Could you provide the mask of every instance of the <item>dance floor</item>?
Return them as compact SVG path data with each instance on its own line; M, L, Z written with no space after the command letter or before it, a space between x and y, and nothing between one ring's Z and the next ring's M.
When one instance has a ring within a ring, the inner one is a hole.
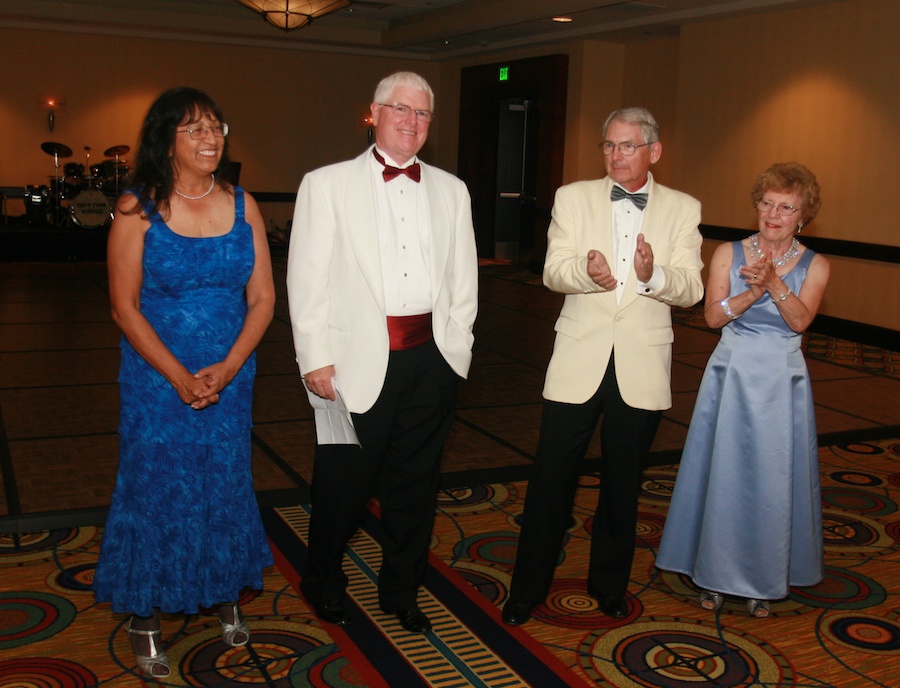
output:
M895 352L813 334L803 340L813 383L822 459L828 577L819 587L794 591L769 620L752 620L732 601L717 616L698 609L687 581L653 570L653 555L702 370L719 336L704 327L697 311L676 311L672 409L667 412L655 442L642 505L640 552L633 571L627 623L609 624L579 587L590 526L590 502L597 483L590 471L600 452L596 436L589 449L573 526L552 597L525 628L511 631L499 624L497 608L505 597L525 483L537 440L541 387L561 298L540 287L535 275L510 266L486 265L481 268L480 304L473 369L461 392L457 419L448 442L430 575L438 592L430 592L457 622L445 627L451 635L462 627L518 676L503 685L711 686L716 685L887 686L900 647L897 506L900 496L900 385ZM103 262L8 262L0 266L0 526L0 547L0 686L22 671L37 685L138 686L120 622L105 605L96 605L87 590L116 471L118 334L110 319ZM215 617L167 618L163 624L181 668L169 685L390 686L456 684L441 677L469 669L440 631L430 641L437 674L415 668L418 683L395 682L415 665L394 648L384 658L390 666L372 668L367 657L388 642L391 619L371 615L369 638L349 640L319 624L296 592L296 561L285 555L266 575L266 590L245 600L255 633L250 649L231 653L218 641ZM295 366L283 284L284 258L276 254L277 316L260 347L254 413L254 483L274 544L303 537L302 520L289 531L272 524L293 521L307 502L314 437L312 418ZM527 651L557 678L532 678L518 656ZM459 685L498 685L474 670ZM508 637L499 650L481 635Z

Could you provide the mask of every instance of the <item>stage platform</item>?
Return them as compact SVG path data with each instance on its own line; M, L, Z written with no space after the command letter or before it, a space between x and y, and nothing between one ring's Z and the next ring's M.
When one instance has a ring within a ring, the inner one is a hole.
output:
M23 218L9 217L6 224L0 224L0 262L40 261L104 261L106 257L106 245L109 225L88 229L75 226L58 226L28 223Z

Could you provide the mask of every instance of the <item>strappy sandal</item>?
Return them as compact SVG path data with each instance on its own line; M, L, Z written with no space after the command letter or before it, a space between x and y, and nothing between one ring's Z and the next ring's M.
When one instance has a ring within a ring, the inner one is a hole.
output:
M719 593L707 590L702 590L699 596L699 603L702 608L711 611L715 611L720 609L724 603L724 596Z
M222 640L228 645L232 647L240 647L245 645L249 642L250 636L250 631L247 622L242 616L238 603L228 603L219 606L219 619L222 630ZM222 617L223 609L230 609L231 613L231 618L235 623L226 622Z
M132 646L139 669L148 676L152 678L165 678L169 676L171 671L168 657L162 648L161 629L147 630L132 628L133 617L126 628L129 635L148 638L149 655L139 654L132 639Z
M771 612L770 605L767 600L753 599L747 599L747 610L750 616L757 618L765 618L769 616Z

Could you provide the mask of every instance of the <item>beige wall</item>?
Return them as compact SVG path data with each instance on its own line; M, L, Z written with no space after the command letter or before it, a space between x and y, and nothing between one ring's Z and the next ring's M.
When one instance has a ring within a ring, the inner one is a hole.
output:
M91 163L99 161L104 150L117 145L130 146L129 161L135 153L140 125L152 101L166 88L182 85L201 87L220 102L231 129L229 137L232 158L242 163L241 184L252 191L294 192L306 170L357 155L367 144L364 120L377 80L398 69L411 67L436 84L440 82L441 68L433 63L335 54L143 39L89 36L79 34L0 29L0 65L21 65L21 69L4 83L0 100L0 187L47 183L54 174L53 158L41 151L40 143L53 140L72 148L75 154L64 162L85 162L84 146L91 147ZM46 112L38 108L43 95L63 96L66 110L56 114L54 132L48 131ZM284 227L291 208L272 206L270 223ZM440 141L441 121L435 122L436 141ZM10 202L10 213L22 212L21 206ZM435 155L436 145L429 141L427 154Z
M580 40L440 63L301 51L118 38L0 28L0 63L20 67L0 93L0 187L44 183L53 172L52 159L40 150L41 141L58 141L76 150L72 160L83 161L83 146L91 146L95 162L107 147L124 144L135 148L139 125L152 99L168 86L187 84L204 88L220 101L233 130L230 142L234 159L243 162L242 184L251 190L293 192L306 170L355 155L367 142L362 122L377 79L396 69L414 69L430 80L437 94L437 115L423 158L451 170L456 170L460 68L467 66L558 53L569 54L570 63L564 181L602 176L604 167L597 146L604 117L614 108L636 104L647 105L660 121L665 153L654 171L659 180L701 199L704 223L752 229L755 219L746 194L756 175L774 161L793 159L808 164L823 185L824 208L809 230L814 236L897 246L896 218L900 215L900 196L891 192L900 186L900 49L895 32L900 23L900 3L895 0L847 0L821 6L685 25L679 38L624 45L596 40ZM833 258L834 272L822 310L823 314L900 330L900 270L897 265ZM57 115L55 132L47 132L46 113L37 107L41 95L65 95L66 111ZM274 206L265 210L273 223L283 227L291 209Z
M897 30L900 25L900 3L895 0L854 0L808 8L684 26L679 42L674 169L675 185L702 200L704 223L751 229L756 219L747 194L756 176L773 162L795 160L809 166L822 185L823 206L818 217L805 232L814 236L897 246L897 219L900 215L900 196L892 191L900 187L900 53ZM833 273L821 312L828 315L900 330L900 265L832 258Z

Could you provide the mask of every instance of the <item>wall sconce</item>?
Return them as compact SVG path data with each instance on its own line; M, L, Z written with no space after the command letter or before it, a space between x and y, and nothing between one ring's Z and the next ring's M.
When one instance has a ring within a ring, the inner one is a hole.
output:
M360 126L366 130L367 141L370 146L374 141L374 126L373 117L370 110L367 110L360 120Z
M47 123L49 132L53 132L55 123L55 113L66 112L66 100L64 96L56 96L38 95L38 110L47 112Z
M314 19L347 7L351 4L350 0L239 0L237 1L258 13L267 21L277 27L286 31L306 26Z

